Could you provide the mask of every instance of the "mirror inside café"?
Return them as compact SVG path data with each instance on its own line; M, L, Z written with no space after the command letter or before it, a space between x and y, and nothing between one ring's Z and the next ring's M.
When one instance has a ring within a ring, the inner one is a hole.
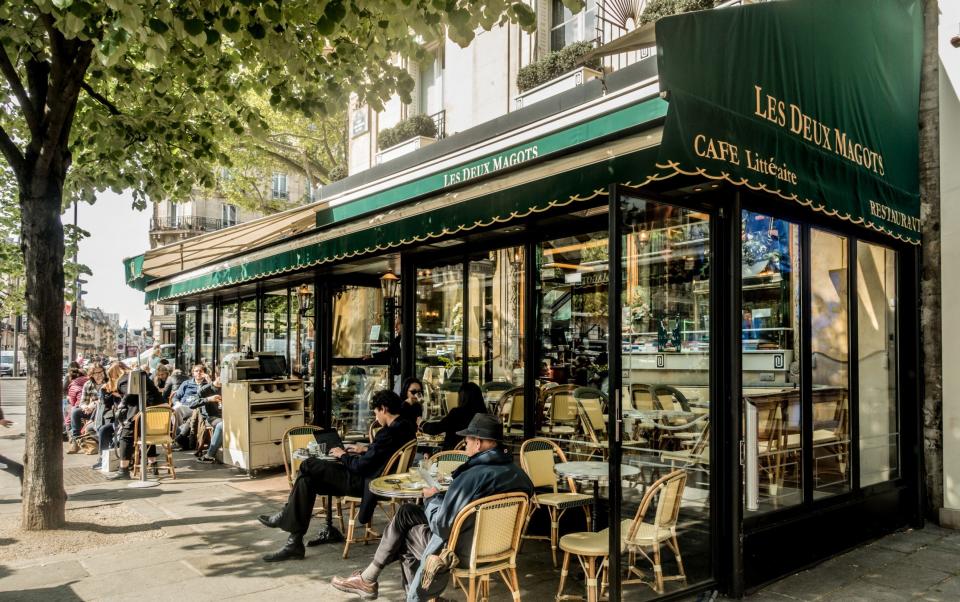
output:
M374 393L384 389L392 389L389 380L391 353L396 351L390 347L390 338L382 293L380 287L358 286L343 286L333 293L332 356L331 365L332 375L331 385L333 422L346 440L364 441L368 439L373 416L370 403ZM400 343L394 339L394 347Z
M711 424L710 363L711 220L708 213L630 196L621 199L621 346L623 438L621 472L621 537L624 544L621 567L623 599L643 599L673 592L711 576L710 483L710 428ZM667 536L650 538L651 528Z

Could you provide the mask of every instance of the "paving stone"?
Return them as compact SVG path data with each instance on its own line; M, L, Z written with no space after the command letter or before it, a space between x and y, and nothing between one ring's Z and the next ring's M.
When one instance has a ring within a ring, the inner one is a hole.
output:
M952 602L960 599L960 577L955 576L940 583L935 585L924 592L917 598L920 600L935 602Z
M928 568L953 574L960 574L960 554L956 551L938 547L931 546L922 548L916 552L909 554L904 557L904 562L921 566Z
M74 584L74 590L81 599L90 600L114 597L125 597L129 599L134 592L139 598L145 591L172 581L185 582L199 580L203 576L178 560L158 564L154 564L147 569L127 572L122 578L115 573L102 574L90 577Z
M876 570L888 564L896 562L901 562L905 556L905 553L873 544L868 546L856 549L828 562L837 562L842 566L862 568L866 570Z
M876 542L875 545L907 553L915 551L922 547L942 539L943 534L938 531L922 529L902 531L892 534Z
M921 593L934 585L946 580L950 575L944 572L903 562L888 564L879 571L868 573L864 578L865 580L891 588L900 590L908 597Z
M858 578L857 574L842 570L831 570L818 567L802 572L778 581L764 590L787 595L792 598L799 600L814 601L826 597L830 597L831 592L838 590Z
M864 580L858 580L834 592L830 599L845 602L899 602L909 599L910 595L905 593L903 590L889 588L882 585Z
M25 590L35 590L41 588L48 588L81 581L90 576L77 560L70 560L69 561L49 562L12 570L5 567L0 567L0 592L19 592Z

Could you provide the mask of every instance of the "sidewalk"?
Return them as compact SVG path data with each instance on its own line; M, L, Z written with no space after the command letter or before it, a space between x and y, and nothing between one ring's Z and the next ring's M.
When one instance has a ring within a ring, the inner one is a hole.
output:
M347 574L367 564L373 549L359 544L351 549L351 559L341 560L341 546L309 547L306 560L272 564L262 563L260 556L281 546L285 533L264 528L255 520L258 514L279 509L287 492L284 474L253 480L229 468L196 464L191 454L177 454L177 480L162 479L160 486L148 489L128 489L125 483L108 482L89 468L96 456L65 455L65 480L68 493L68 529L54 534L18 534L13 527L20 522L19 483L7 473L0 471L0 600L127 600L131 599L200 601L228 599L251 600L320 599L353 600L329 586L331 576ZM931 526L922 530L897 533L776 583L747 599L753 602L771 602L829 600L858 601L914 600L960 601L960 533ZM559 573L550 565L549 554L527 553L519 576L523 600L553 600ZM3 410L17 425L0 433L0 453L19 459L23 445L23 380L0 379ZM384 571L380 593L381 600L403 600L398 566ZM92 544L77 551L38 556L36 538L52 537L67 551L78 539ZM492 600L510 599L502 585L493 583ZM109 512L111 527L97 520ZM583 581L573 581L567 593L573 593ZM449 597L462 601L463 594L447 592Z

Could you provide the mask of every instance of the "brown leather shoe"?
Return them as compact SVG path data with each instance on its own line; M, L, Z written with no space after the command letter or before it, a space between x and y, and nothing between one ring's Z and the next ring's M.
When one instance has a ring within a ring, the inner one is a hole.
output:
M368 600L375 600L378 596L378 582L368 583L363 580L359 570L352 573L350 577L343 578L339 577L333 577L331 581L332 586L337 590L358 595L363 599Z

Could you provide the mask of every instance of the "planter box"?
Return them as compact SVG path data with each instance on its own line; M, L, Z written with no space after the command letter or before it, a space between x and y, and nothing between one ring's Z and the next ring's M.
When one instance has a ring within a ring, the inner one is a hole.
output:
M422 147L429 145L436 141L434 137L416 136L381 151L377 153L375 163L378 165L412 152Z
M574 88L591 80L602 76L602 72L586 67L580 67L576 69L518 95L515 98L515 110L525 107L560 93Z

